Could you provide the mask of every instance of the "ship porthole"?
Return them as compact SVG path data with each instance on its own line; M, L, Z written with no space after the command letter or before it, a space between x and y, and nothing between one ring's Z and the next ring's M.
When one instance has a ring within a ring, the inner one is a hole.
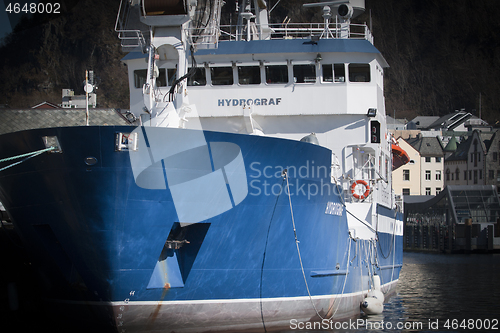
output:
M84 161L86 165L91 166L96 164L97 163L97 159L94 157L86 157Z

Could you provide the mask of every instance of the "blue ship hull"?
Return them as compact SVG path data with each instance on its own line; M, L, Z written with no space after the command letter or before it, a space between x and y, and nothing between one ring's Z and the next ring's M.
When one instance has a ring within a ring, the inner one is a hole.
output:
M341 192L330 180L331 151L317 145L290 140L215 132L203 132L207 143L228 142L239 146L244 164L249 192L240 203L234 201L231 209L197 223L182 226L170 189L147 189L136 184L128 152L115 150L116 133L131 133L133 127L93 126L29 130L0 136L0 157L13 156L45 148L41 137L56 135L63 153L45 153L0 173L0 198L44 277L47 300L76 313L90 305L118 330L134 331L163 330L168 331L239 330L265 331L274 328L290 328L290 320L303 321L329 319L342 320L359 314L359 305L370 288L371 275L379 274L384 292L394 290L402 264L402 235L379 232L375 241L350 238L346 212ZM401 221L401 214L379 205L376 213ZM168 128L180 141L190 131ZM186 201L184 206L195 211L200 208Z

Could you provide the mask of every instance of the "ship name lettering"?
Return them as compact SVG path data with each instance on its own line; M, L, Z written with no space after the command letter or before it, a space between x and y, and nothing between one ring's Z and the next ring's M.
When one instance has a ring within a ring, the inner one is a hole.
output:
M335 215L340 216L342 216L343 211L343 207L341 203L328 202L326 207L325 214Z
M244 99L218 99L218 106L249 106L253 105L262 106L275 106L279 105L282 100L283 99L278 97L276 98L266 98Z

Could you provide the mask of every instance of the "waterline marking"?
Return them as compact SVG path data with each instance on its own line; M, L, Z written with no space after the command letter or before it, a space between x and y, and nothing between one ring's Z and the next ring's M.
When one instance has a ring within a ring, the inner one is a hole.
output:
M351 319L347 321L334 321L330 319L324 319L318 322L300 321L293 319L290 320L290 329L293 330L353 330L363 329L374 330L397 329L422 330L425 325L421 322L402 322L394 323L387 321L370 321L367 319L362 319L360 318L355 320Z
M418 331L427 330L441 330L439 329L454 330L460 329L469 330L499 330L499 319L462 319L464 320L452 319L443 320L437 319L430 319L426 322L420 321L415 321L395 322L380 320L371 321L367 319L360 318L355 320L351 319L347 321L334 321L330 319L324 319L318 322L302 321L295 319L290 319L290 330L356 330L360 329L369 330L414 330Z

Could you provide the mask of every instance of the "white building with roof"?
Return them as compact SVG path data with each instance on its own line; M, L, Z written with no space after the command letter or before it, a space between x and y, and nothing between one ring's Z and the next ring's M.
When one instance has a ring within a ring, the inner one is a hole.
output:
M86 95L75 95L74 90L70 89L62 89L62 108L86 108ZM89 94L88 104L89 108L96 108L97 102L96 94L93 92Z

